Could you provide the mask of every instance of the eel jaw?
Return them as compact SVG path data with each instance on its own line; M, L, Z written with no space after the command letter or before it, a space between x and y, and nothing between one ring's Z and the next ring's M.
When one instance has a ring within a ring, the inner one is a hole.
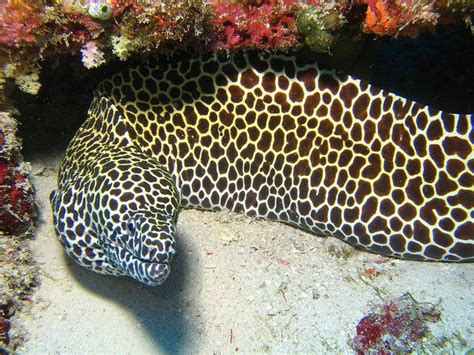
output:
M155 261L138 258L131 252L125 248L115 243L109 243L103 243L104 250L115 266L118 269L125 275L129 276L137 281L149 286L157 286L162 284L168 277L171 271L170 263L171 258L166 262Z
M156 262L158 263L149 262L140 260L139 262L142 263L143 267L145 271L144 273L147 277L140 277L138 278L133 275L129 275L138 281L145 284L149 286L157 286L162 284L168 277L171 271L170 263L162 263Z

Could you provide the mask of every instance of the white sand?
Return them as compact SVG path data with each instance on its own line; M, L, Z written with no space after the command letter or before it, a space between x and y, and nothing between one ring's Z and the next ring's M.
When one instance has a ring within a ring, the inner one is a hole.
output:
M437 353L441 346L452 353L473 347L474 306L473 301L474 265L462 265L400 261L356 251L333 238L319 238L288 226L224 213L211 213L188 210L181 213L177 238L179 255L175 260L172 275L161 287L145 287L130 279L101 276L81 268L65 256L54 234L48 196L54 188L58 158L33 162L34 180L41 217L33 250L42 271L42 284L35 295L31 314L22 317L31 336L19 351L27 354L54 353L191 353L268 352L281 353L290 351L342 353L354 352L347 342L354 336L357 323L368 312L370 305L409 292L420 302L440 303L441 321L430 325L432 336L426 340L425 349ZM375 277L364 276L366 270L375 267L381 272ZM444 338L448 339L442 344L435 344ZM458 334L465 342L457 339Z

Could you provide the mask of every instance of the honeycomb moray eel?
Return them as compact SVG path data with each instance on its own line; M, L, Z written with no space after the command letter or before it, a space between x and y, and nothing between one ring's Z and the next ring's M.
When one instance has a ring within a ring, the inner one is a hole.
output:
M56 232L67 253L80 264L99 273L129 276L148 285L158 285L167 278L174 253L176 223L180 207L213 210L223 209L287 223L318 234L335 236L354 246L377 253L407 259L441 261L474 261L473 187L474 171L472 116L444 113L397 96L345 75L322 69L302 58L237 53L230 57L211 57L142 66L128 70L103 81L96 92L86 120L70 144L59 172L58 187L51 197Z

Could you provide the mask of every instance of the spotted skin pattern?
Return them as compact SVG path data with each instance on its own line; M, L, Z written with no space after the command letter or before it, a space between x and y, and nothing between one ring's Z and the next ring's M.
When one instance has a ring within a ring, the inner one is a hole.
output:
M238 53L230 57L209 57L135 68L116 75L101 83L90 108L89 117L77 133L66 153L52 201L56 231L67 253L85 267L101 273L130 276L149 285L161 284L169 273L169 264L174 253L175 225L179 207L218 210L223 209L284 222L321 235L333 235L357 247L385 255L414 260L474 261L473 116L444 113L397 96L345 75L322 69L302 58Z

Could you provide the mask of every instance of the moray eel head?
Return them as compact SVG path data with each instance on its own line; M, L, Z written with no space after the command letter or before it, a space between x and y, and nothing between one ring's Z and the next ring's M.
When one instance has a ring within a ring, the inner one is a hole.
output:
M180 196L171 176L155 159L130 147L118 147L102 144L100 149L92 157L81 151L81 161L87 162L95 159L97 163L62 172L65 183L60 185L51 197L55 230L67 254L79 264L98 273L120 276L128 276L147 285L154 286L162 284L170 274L170 264L175 253L175 243L174 239L180 203ZM86 143L80 147L88 147Z
M175 243L174 239L175 229L175 218L147 211L139 211L131 214L110 237L110 241L103 244L104 251L108 255L109 259L120 272L133 278L138 281L150 286L154 286L162 284L170 274L170 263L175 253Z

